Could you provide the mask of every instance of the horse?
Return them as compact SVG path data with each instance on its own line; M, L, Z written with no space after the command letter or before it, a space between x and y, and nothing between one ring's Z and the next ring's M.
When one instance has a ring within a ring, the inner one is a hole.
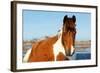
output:
M48 37L47 39L41 40L32 45L32 49L29 49L24 57L23 61L26 62L38 62L53 61L59 61L70 60L70 58L73 54L75 51L75 47L74 49L75 44L76 28L76 18L74 14L72 17L68 17L66 14L63 19L63 25L59 32L58 33L58 34L52 37Z

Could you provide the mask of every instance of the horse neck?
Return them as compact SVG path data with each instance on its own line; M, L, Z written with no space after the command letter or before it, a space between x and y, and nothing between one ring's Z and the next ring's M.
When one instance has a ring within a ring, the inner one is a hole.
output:
M58 45L61 46L64 48L64 45L62 43L62 28L58 34L58 40L55 42L60 44Z
M57 35L56 35L52 37L49 37L49 38L45 40L50 42L48 43L51 44L51 45L57 43L59 41L61 41L62 35L62 29L60 27L60 30Z
M62 29L61 29L58 35L58 40L62 41Z
M45 40L47 42L49 43L47 44L51 44L51 45L55 43L56 43L56 42L58 39L57 35L52 37L51 37Z

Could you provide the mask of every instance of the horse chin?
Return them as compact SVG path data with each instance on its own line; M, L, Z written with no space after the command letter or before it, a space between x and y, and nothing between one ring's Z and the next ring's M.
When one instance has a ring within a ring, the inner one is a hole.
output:
M71 60L74 53L74 52L71 54L66 54L65 59L66 60Z

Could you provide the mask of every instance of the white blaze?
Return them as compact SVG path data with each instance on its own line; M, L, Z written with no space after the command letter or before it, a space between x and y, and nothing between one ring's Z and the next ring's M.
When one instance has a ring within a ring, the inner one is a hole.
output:
M72 45L71 48L71 56L75 50L75 49Z

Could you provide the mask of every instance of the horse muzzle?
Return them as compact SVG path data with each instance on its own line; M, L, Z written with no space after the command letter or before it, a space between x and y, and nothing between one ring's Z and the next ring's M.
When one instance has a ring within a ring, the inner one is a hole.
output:
M67 49L65 52L66 56L72 56L75 52L75 48L72 47L71 49Z

